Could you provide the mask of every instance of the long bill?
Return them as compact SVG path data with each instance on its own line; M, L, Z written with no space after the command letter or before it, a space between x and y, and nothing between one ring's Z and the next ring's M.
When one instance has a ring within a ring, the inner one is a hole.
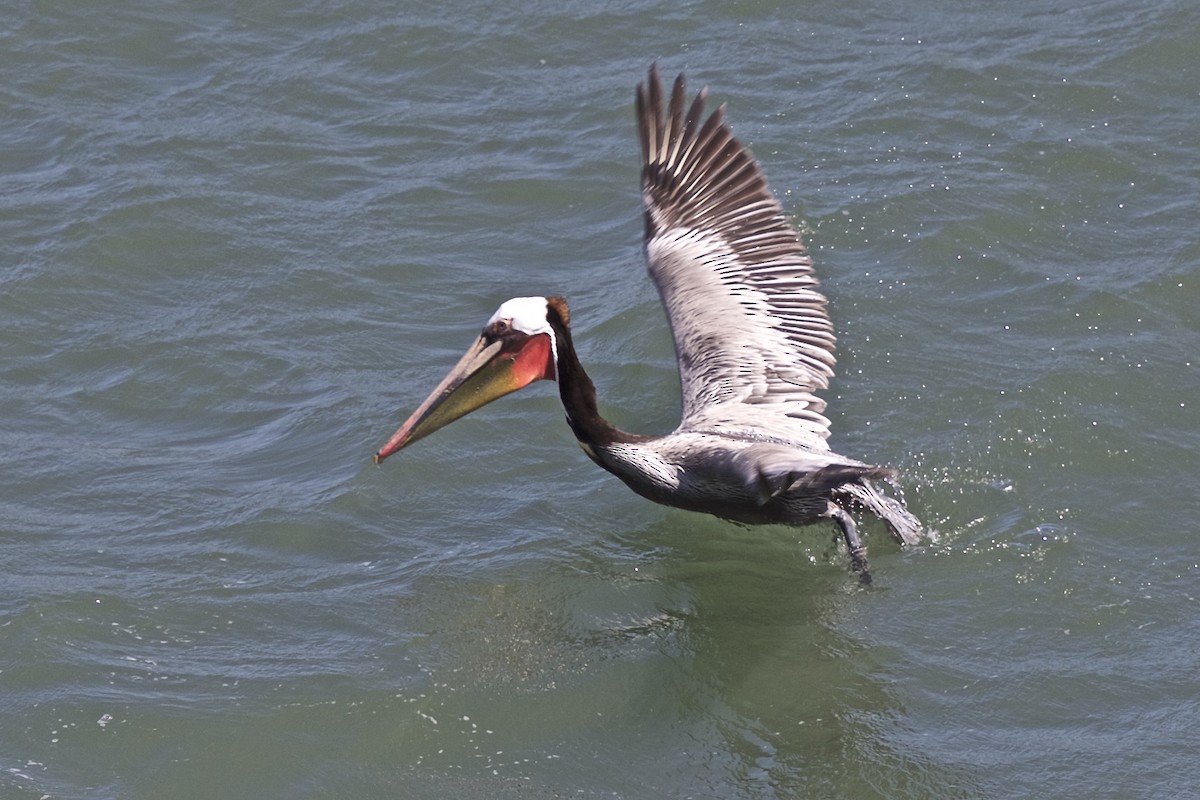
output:
M529 336L522 334L517 337L494 339L480 336L451 371L374 456L377 465L392 454L490 402L519 389L540 378L554 378L550 352L550 339L544 335Z

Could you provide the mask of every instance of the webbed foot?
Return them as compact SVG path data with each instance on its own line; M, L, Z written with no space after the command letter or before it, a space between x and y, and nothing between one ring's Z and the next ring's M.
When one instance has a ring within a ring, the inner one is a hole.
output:
M852 570L858 574L860 582L865 585L869 585L872 581L867 558L867 548L858 534L856 526L851 516L843 509L830 501L827 515L836 521L840 527L848 549Z

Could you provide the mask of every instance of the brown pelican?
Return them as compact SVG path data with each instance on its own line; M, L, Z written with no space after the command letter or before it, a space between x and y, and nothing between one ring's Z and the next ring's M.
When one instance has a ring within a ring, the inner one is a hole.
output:
M686 109L684 76L676 79L667 107L656 67L651 67L648 83L637 87L636 111L641 143L646 256L649 272L664 302L674 339L682 385L682 420L674 432L656 437L619 430L599 415L594 386L575 355L567 301L560 296L512 298L501 305L461 360L375 456L376 463L469 412L540 379L556 380L568 423L586 455L640 495L656 502L748 524L807 524L829 518L839 525L854 569L868 583L866 552L849 511L865 509L880 517L898 542L916 543L922 527L900 500L879 490L871 481L891 479L893 471L834 454L827 445L829 421L823 414L826 403L815 395L833 377L835 338L811 260L748 149L736 141L724 121L724 106L703 120L706 89Z

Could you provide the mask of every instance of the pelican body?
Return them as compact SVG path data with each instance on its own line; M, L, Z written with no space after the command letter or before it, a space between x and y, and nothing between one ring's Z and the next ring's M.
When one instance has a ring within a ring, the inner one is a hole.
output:
M675 432L654 436L625 432L599 415L595 388L575 353L567 301L559 296L512 298L501 305L459 363L375 455L376 463L486 403L542 379L556 381L568 423L585 454L647 500L747 524L805 525L824 520L836 521L846 542L853 569L870 582L865 548L849 511L865 509L880 518L899 543L917 543L922 526L898 498L880 491L873 481L892 479L892 470L841 456L829 450L825 402L816 395L833 378L835 336L810 258L748 149L735 140L724 120L723 106L704 119L705 90L687 108L683 75L678 76L667 102L655 67L637 90L637 119L642 151L642 188L647 266L666 308L678 358L682 389L682 419Z

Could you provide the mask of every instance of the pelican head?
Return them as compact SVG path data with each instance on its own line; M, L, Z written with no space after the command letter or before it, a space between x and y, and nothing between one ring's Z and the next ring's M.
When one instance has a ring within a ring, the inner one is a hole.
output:
M451 371L374 456L376 465L399 450L492 401L522 388L539 379L555 380L557 343L554 330L549 321L552 304L561 318L566 319L566 301L558 297L522 297L508 300L492 315L477 339Z

